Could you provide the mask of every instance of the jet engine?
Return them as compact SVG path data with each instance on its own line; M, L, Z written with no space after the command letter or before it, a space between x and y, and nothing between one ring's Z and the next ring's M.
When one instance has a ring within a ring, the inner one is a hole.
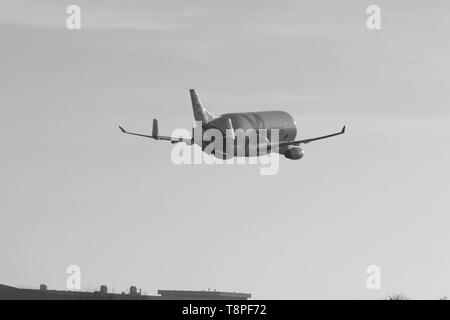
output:
M288 147L284 154L286 158L293 160L297 160L302 158L304 156L304 152L303 149L298 146L288 146Z

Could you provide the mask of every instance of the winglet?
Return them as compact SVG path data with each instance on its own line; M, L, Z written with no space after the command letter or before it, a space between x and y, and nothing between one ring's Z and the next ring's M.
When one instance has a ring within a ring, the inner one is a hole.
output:
M342 134L346 133L345 132L346 126L343 126L342 130L341 131Z
M121 126L118 126L123 133L127 133L126 129L125 131Z

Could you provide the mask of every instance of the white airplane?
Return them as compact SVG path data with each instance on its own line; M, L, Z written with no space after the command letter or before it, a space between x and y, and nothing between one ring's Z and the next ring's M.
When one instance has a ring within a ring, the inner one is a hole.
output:
M202 126L193 129L193 138L189 138L164 136L159 135L158 126L158 121L154 118L153 123L152 135L141 134L127 131L120 126L119 127L123 133L159 140L166 140L175 143L183 142L191 145L196 144L200 146L204 152L211 143L211 135L207 135L209 131L220 132L223 138L223 148L208 149L208 153L223 159L229 159L235 156L242 156L246 157L257 156L262 156L272 152L277 152L289 159L297 160L303 158L304 152L300 145L327 138L343 134L345 133L345 125L340 131L335 133L308 139L295 140L297 133L297 126L295 120L289 113L282 111L270 111L235 113L227 113L216 117L209 113L202 105L195 90L190 88L190 93L195 120ZM200 135L203 139L194 139L195 134L195 130L201 130ZM232 141L233 148L226 148L226 141ZM247 135L243 139L239 139L242 132ZM278 133L277 136L271 137L272 132ZM251 132L250 137L247 132Z

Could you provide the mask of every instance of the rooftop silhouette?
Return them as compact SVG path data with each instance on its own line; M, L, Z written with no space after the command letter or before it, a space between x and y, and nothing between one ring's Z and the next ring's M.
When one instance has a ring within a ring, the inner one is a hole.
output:
M136 286L131 286L128 292L114 293L109 293L107 285L102 285L98 291L89 292L84 291L49 290L45 284L41 284L39 289L31 289L19 288L0 284L0 300L246 300L251 298L251 294L244 293L213 291L196 291L174 290L158 290L158 295L150 295L142 294L141 290L138 291Z

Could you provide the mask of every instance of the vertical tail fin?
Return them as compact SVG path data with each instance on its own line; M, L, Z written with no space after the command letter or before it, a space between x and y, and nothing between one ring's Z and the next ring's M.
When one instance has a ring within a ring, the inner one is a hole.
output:
M157 121L157 119L153 119L152 136L154 139L158 140L159 138L158 119Z
M189 89L191 98L195 121L201 121L202 123L206 123L214 119L215 117L206 110L202 105L195 90L196 89Z

